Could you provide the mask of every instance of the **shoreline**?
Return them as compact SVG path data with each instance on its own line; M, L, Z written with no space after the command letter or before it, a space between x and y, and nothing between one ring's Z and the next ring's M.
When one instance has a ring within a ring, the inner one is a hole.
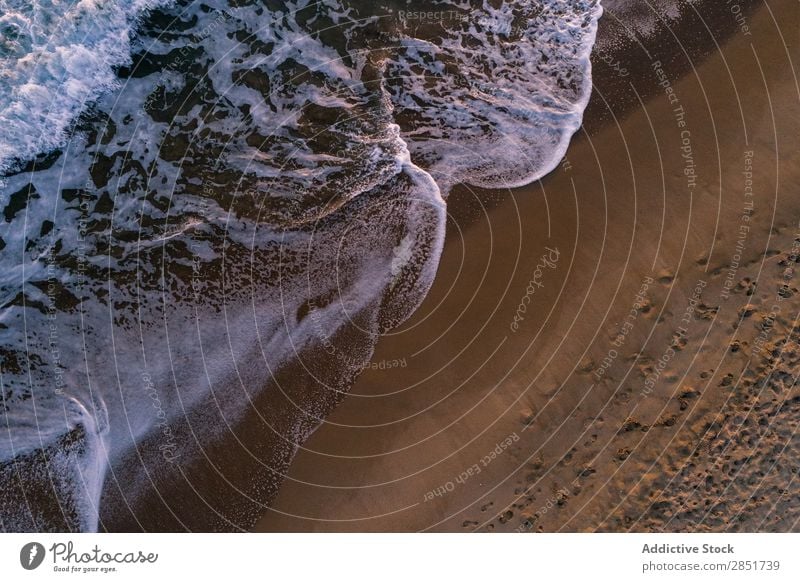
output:
M792 201L792 178L800 176L797 164L770 153L776 142L786 152L797 129L797 97L785 53L766 7L750 15L751 36L733 32L721 51L675 77L682 64L665 62L661 79L656 69L634 77L643 105L631 109L604 89L631 82L614 78L613 64L598 65L595 90L581 134L576 136L561 167L540 182L508 193L455 190L448 202L448 235L437 278L424 304L411 320L379 341L373 361L407 360L403 369L365 370L346 399L299 451L273 505L256 527L256 531L634 531L725 529L724 518L696 518L689 493L708 477L685 468L711 466L716 437L725 430L738 447L745 438L723 425L713 428L718 416L736 418L747 403L732 402L727 386L758 385L761 362L750 346L764 329L738 324L743 309L757 320L770 318L770 292L778 262L790 256L795 224L782 216L800 217L800 203ZM797 8L785 0L770 5L781 21L782 32L797 31ZM754 207L746 213L743 196L746 151L750 153ZM556 267L536 270L544 248L559 249ZM773 318L785 337L795 303ZM680 118L662 81L665 76L684 113ZM741 499L720 512L745 514ZM749 231L744 246L738 242L744 215ZM791 422L780 407L774 413L775 422ZM781 122L771 126L769 112L778 108ZM787 529L789 510L774 529ZM756 368L740 369L745 354ZM768 279L749 295L760 275ZM784 429L775 431L794 446ZM765 469L755 465L746 477Z

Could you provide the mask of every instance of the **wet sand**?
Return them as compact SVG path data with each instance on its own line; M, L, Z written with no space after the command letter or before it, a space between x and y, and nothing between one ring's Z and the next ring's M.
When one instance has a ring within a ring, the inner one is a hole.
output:
M577 136L560 168L541 182L510 192L458 191L451 195L447 242L435 284L421 309L405 324L381 339L372 361L347 398L300 449L274 503L255 528L259 531L797 531L799 392L794 384L800 352L793 326L800 309L794 265L800 231L800 162L795 147L800 128L800 94L792 63L799 63L800 9L795 1L771 1L746 16L747 32L730 12L721 15L731 21L695 19L692 27L666 30L627 51L616 67L597 58L596 88L583 131ZM708 56L679 41L700 35L713 47ZM701 30L729 29L728 38Z

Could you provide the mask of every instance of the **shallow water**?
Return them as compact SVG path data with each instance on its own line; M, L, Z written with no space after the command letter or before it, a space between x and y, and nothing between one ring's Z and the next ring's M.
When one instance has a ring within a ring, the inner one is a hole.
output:
M492 2L179 2L174 4L85 2L67 12L59 2L3 3L0 90L5 131L0 141L1 193L5 220L0 247L0 348L4 425L0 446L0 479L11 480L10 459L48 466L25 479L49 481L61 503L60 511L31 509L37 502L0 499L5 529L97 528L102 487L110 473L131 475L124 498L129 507L163 472L176 475L214 443L236 436L236 426L251 412L283 419L266 427L280 443L270 483L254 484L250 493L254 504L268 502L292 453L341 398L370 357L380 334L405 320L422 301L434 278L443 241L447 193L457 182L483 187L517 186L538 179L557 165L580 122L591 88L589 56L601 10L597 1ZM288 369L303 370L302 399L291 396L289 410L269 411L269 392L294 395L298 388L277 380ZM256 515L222 519L222 530L251 522ZM49 20L53 34L43 40L33 23Z

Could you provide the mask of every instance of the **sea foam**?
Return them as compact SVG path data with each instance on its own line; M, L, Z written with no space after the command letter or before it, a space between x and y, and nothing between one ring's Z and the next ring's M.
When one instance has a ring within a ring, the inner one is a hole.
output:
M589 56L601 10L597 1L442 2L438 17L428 17L429 2L290 1L270 10L259 2L208 0L203 3L182 2L143 23L132 42L129 31L138 14L158 3L81 3L75 12L55 2L42 4L61 16L46 20L41 9L10 7L21 33L2 47L9 66L0 95L9 104L2 122L11 129L0 150L7 166L65 142L63 152L50 167L8 175L0 189L8 228L2 234L0 354L4 432L0 434L0 480L14 458L28 458L47 447L62 447L66 433L80 435L55 471L77 510L61 527L93 530L100 514L109 527L208 528L207 513L185 506L173 522L167 512L145 512L150 525L119 516L185 477L182 468L207 455L209 445L233 438L246 415L257 413L264 426L247 445L270 444L246 482L228 495L210 491L225 507L220 529L247 528L274 492L292 454L341 399L370 358L380 335L410 317L433 283L445 234L445 198L454 183L506 188L539 179L557 164L579 124L591 90ZM24 506L2 505L6 529L39 528ZM63 132L90 99L95 100L88 130L76 141Z
M0 0L0 144L0 173L11 169L15 162L26 161L37 154L64 145L68 126L87 105L119 82L113 68L130 62L130 40L133 27L149 9L169 4L167 0L32 0Z

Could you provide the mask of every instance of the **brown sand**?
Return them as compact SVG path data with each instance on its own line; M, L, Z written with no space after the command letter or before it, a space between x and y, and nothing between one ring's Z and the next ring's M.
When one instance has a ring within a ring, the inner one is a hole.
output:
M668 77L679 102L670 104L651 65L634 78L605 79L610 88L632 83L646 103L627 113L605 97L601 78L589 114L609 118L611 123L593 125L575 140L562 167L541 183L505 194L461 191L452 195L448 240L435 286L418 314L379 343L371 368L362 375L349 397L305 443L273 505L257 526L260 531L451 531L798 530L800 392L794 384L800 353L794 326L800 308L792 249L800 234L800 159L795 151L800 128L800 95L791 62L800 63L798 2L778 0L747 16L752 35L739 31L682 78ZM752 150L752 197L745 196L747 157ZM640 64L648 56L640 48L629 56ZM696 182L683 172L693 166ZM646 297L636 297L647 280ZM734 284L726 299L725 281ZM405 366L385 368L395 360Z

